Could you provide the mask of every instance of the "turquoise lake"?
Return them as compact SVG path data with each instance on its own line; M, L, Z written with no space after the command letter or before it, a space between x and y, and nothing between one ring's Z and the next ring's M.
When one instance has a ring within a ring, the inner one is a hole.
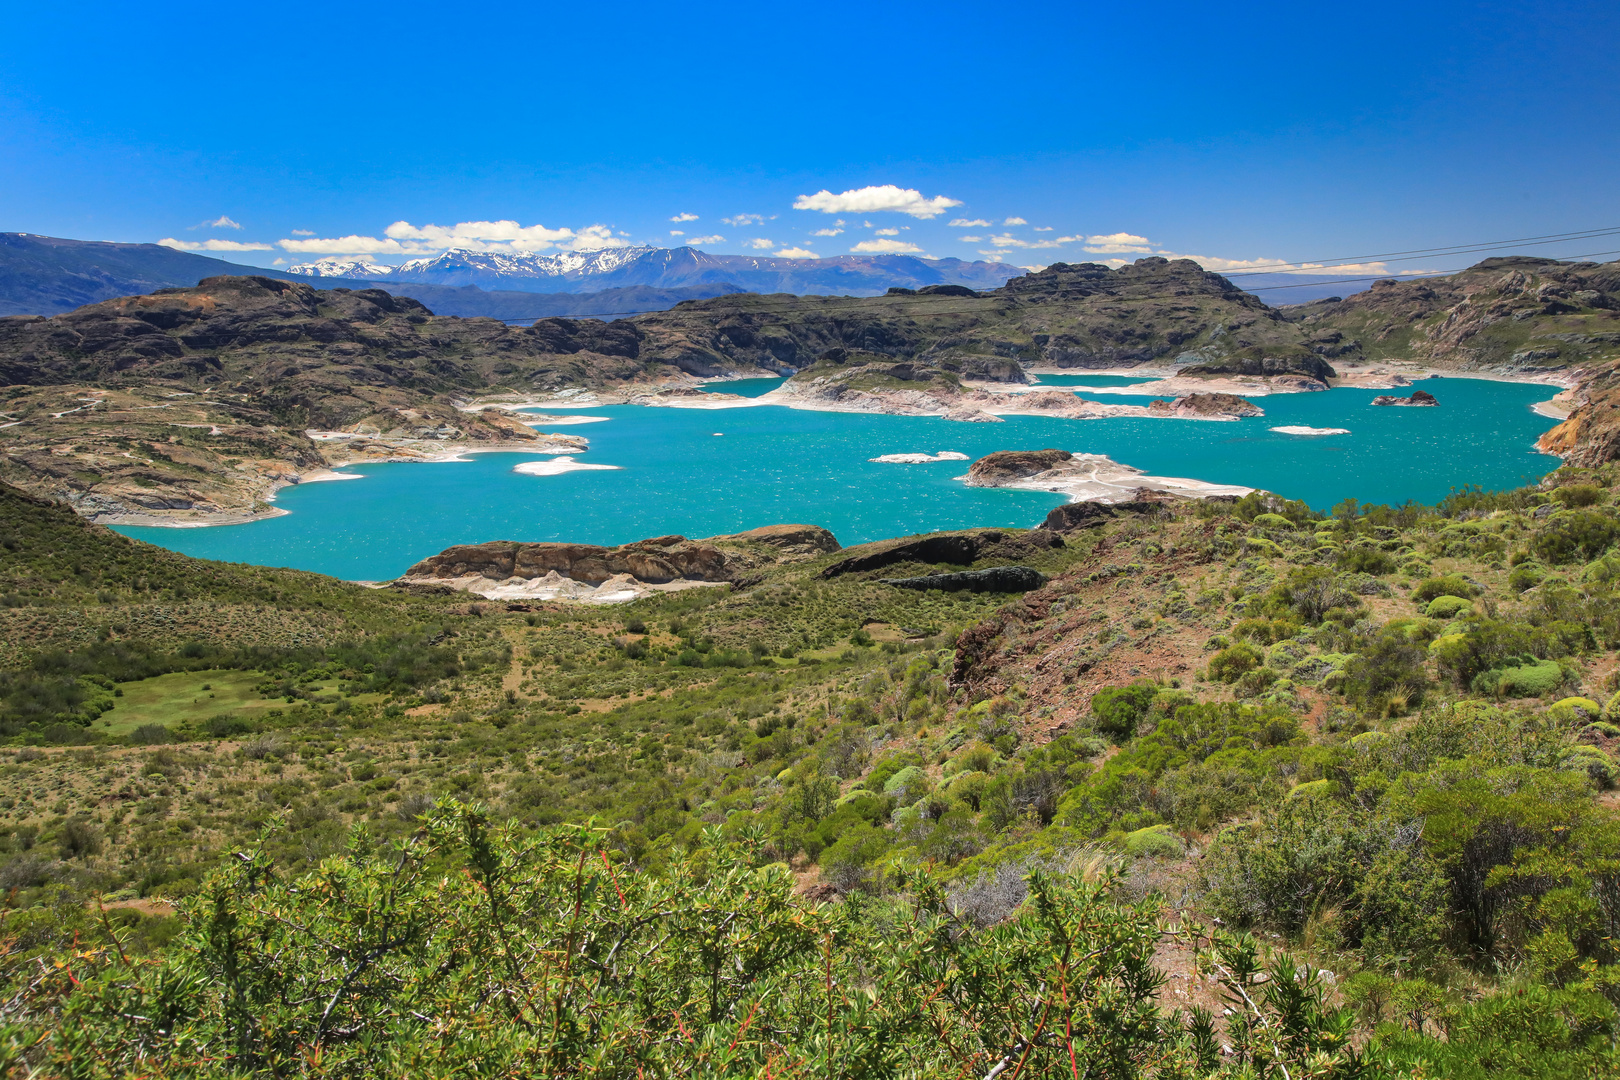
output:
M976 458L996 450L1054 447L1107 456L1151 474L1265 488L1325 509L1348 496L1367 502L1437 501L1455 487L1509 488L1535 480L1559 464L1534 450L1534 440L1554 423L1529 408L1554 392L1545 386L1447 378L1422 384L1440 399L1440 408L1380 408L1369 404L1380 391L1348 389L1257 398L1268 415L1231 423L1133 418L1077 421L1009 416L1004 423L962 423L933 418L809 412L766 406L714 411L618 406L580 411L609 421L557 429L591 440L582 461L620 466L618 470L529 477L511 471L520 461L549 459L549 454L479 453L464 462L358 465L345 469L365 479L302 485L280 491L275 503L290 514L247 525L188 529L120 528L126 534L199 557L312 570L352 580L384 580L450 545L500 539L615 544L673 532L700 538L786 521L826 526L846 545L887 537L969 526L1035 526L1063 498L1052 494L966 487L954 479L966 472L967 461L907 465L871 463L868 458L895 453L956 451ZM1267 430L1288 425L1349 428L1349 436L1294 436ZM716 391L764 393L780 381L766 378L757 385L715 384ZM1100 400L1125 403L1150 399L1111 393Z

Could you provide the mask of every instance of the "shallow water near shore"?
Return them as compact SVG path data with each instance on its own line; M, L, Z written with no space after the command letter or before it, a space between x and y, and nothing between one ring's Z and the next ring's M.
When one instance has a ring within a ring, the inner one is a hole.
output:
M882 464L867 460L883 454L957 451L976 458L996 450L1056 447L1079 453L1101 453L1151 474L1265 488L1325 509L1348 496L1367 502L1438 501L1455 487L1509 488L1530 482L1558 466L1558 459L1535 452L1534 440L1554 423L1529 408L1553 394L1548 386L1447 378L1422 384L1442 401L1439 408L1372 407L1371 398L1388 391L1348 389L1264 397L1265 416L1229 423L1134 418L1076 421L1014 416L999 424L960 423L934 418L798 411L769 406L716 411L618 406L588 410L611 420L582 429L592 444L579 460L621 468L540 477L516 474L514 466L551 455L491 452L460 462L348 466L362 481L302 485L279 492L276 502L288 515L246 525L191 529L121 527L120 532L194 556L312 570L352 580L385 580L450 545L501 539L615 544L673 532L697 538L788 521L826 526L844 545L926 531L974 526L1033 527L1063 498L1047 493L966 487L958 481L968 463ZM1348 428L1349 435L1301 436L1270 431L1281 426Z

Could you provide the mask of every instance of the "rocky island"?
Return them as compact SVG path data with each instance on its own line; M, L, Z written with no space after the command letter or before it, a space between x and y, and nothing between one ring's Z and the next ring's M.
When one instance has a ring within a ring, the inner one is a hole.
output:
M1148 476L1138 469L1097 454L1074 454L1065 450L1049 448L1035 451L999 451L976 460L961 479L967 486L1011 488L1055 492L1067 495L1071 502L1124 503L1155 497L1190 499L1217 497L1241 497L1254 489L1235 485L1222 485L1191 479Z
M1433 407L1438 406L1439 402L1434 396L1423 390L1416 390L1408 397L1392 395L1380 395L1371 401L1371 405L1380 406Z

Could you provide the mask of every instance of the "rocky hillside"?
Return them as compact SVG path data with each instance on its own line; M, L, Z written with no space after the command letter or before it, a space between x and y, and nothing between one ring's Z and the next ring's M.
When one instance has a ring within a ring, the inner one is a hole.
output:
M416 457L457 445L532 442L535 434L514 415L461 408L478 399L512 401L576 386L641 394L698 377L771 371L802 376L784 391L784 403L985 419L1014 412L1081 418L1116 414L1127 406L1081 402L1071 394L1028 395L1014 405L964 383L1025 383L1028 367L1179 369L1184 377L1161 386L1181 403L1152 415L1185 416L1204 391L1246 391L1252 378L1272 389L1316 389L1357 376L1355 368L1391 362L1443 370L1551 375L1582 384L1571 421L1550 435L1546 447L1590 463L1620 454L1620 430L1610 431L1609 367L1620 354L1620 264L1566 264L1534 259L1492 259L1453 277L1384 284L1349 299L1276 310L1191 262L1148 258L1126 267L1057 264L987 292L943 283L868 298L741 294L685 302L668 311L615 321L546 318L529 327L435 315L421 303L377 289L324 289L262 276L208 279L197 286L99 302L54 317L0 317L0 475L27 490L73 501L88 513L252 513L282 483L339 461L382 456Z
M1379 281L1370 290L1339 301L1324 301L1285 310L1285 317L1301 329L1301 342L1323 357L1348 361L1398 359L1462 370L1547 371L1564 369L1620 355L1620 264L1564 263L1546 258L1491 258L1455 275L1411 281Z
M87 304L164 288L190 286L205 278L226 274L259 274L277 279L285 275L173 249L156 244L116 243L74 240L23 233L0 233L0 315L50 315L68 312Z
M891 291L883 297L853 298L735 295L686 305L636 320L652 341L647 356L701 376L746 366L786 372L802 369L832 351L865 352L941 366L987 364L1102 368L1225 355L1236 349L1293 346L1301 339L1298 328L1255 297L1191 262L1153 257L1116 270L1094 264L1057 264L983 293L955 286Z

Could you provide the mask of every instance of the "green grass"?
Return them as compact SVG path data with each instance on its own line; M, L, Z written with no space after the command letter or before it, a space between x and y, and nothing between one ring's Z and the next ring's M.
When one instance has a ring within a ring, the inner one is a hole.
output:
M172 729L187 722L200 722L222 713L240 713L253 717L276 707L280 702L263 698L253 689L264 680L263 674L226 670L211 670L195 672L177 672L120 685L123 692L114 709L102 715L95 725L96 730L115 736L127 734L145 724L158 724Z

